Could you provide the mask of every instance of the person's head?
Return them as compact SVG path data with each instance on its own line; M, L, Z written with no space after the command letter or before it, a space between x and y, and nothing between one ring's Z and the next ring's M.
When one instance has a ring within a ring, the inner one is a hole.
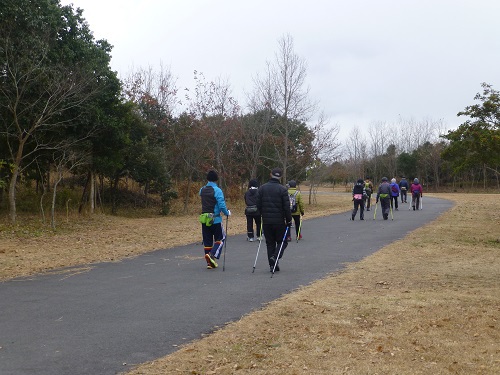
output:
M406 179L406 177L404 176L402 176L402 179Z
M288 182L288 186L291 188L296 188L297 184L295 180L291 180Z
M391 183L396 183L396 179L394 178L392 178L391 181Z
M415 184L419 184L419 182L418 178L415 178L414 181Z
M211 182L215 182L218 181L218 175L216 171L212 170L210 170L207 174L207 181Z
M388 178L386 177L382 177L382 180L380 181L384 182L388 182Z
M281 179L282 175L282 169L278 168L273 168L271 172L271 178L273 178L279 180Z
M253 179L249 181L248 187L251 188L251 187L258 188L259 186L259 182L255 179Z
M362 180L361 178L357 180L358 185L359 184L363 184L364 180L363 182L363 178Z

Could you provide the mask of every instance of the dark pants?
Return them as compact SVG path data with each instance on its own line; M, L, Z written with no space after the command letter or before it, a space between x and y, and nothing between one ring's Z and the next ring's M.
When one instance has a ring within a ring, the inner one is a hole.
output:
M288 244L286 240L283 243L283 238L287 227L285 223L281 224L264 224L263 229L266 241L266 245L267 249L268 259L272 257L276 260L281 246L282 246L281 253L279 254L279 258L282 258L284 251ZM274 267L274 263L269 259L269 265Z
M301 220L301 216L299 215L292 215L292 217L294 221L296 231L296 235L298 238L299 234L299 229L301 230L300 226ZM290 228L289 231L287 235L287 237L291 237Z
M209 253L214 257L218 259L220 258L226 235L221 223L216 224L212 224L211 226L207 226L204 224L202 224L202 233L204 249L205 254Z
M354 199L354 207L352 213L352 220L354 220L357 213L359 207L360 213L360 220L364 220L364 200L362 199Z
M396 209L398 209L398 196L391 196L391 208L394 207ZM394 205L393 203L394 201Z
M255 221L256 230L255 232L259 238L261 235L261 216L259 215L254 216L252 215L246 215L247 223L247 237L250 238L254 238L253 222L254 223Z
M402 203L406 203L407 201L407 190L402 190L400 191L401 201Z
M367 194L366 203L366 207L368 211L370 209L371 201L371 194L369 194L368 196Z
M391 206L389 197L385 198L380 198L381 207L384 220L387 220L390 212L390 208Z
M412 203L413 210L418 210L420 207L420 194L413 194L413 198Z

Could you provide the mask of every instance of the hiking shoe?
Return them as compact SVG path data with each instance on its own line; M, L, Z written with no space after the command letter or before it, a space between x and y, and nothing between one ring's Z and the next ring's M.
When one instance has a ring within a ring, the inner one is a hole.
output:
M205 254L205 258L207 262L207 265L209 265L213 268L217 268L218 266L218 265L213 257L209 254Z
M207 264L207 269L212 269L215 268L211 266L213 265Z
M274 270L275 272L280 271L279 265L276 265L275 269ZM270 266L270 272L274 272L273 271L274 266Z
M297 239L301 240L303 238L301 233L300 235L299 233L299 238Z
M253 242L254 240L254 238L252 237L248 239L249 242Z

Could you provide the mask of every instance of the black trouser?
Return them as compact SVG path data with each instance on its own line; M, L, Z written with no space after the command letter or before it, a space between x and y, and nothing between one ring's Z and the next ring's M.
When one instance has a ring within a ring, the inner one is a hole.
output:
M394 209L398 209L398 196L391 196L391 208L394 207L396 208ZM394 206L393 204L394 201Z
M407 190L401 190L400 193L401 199L401 203L406 203L407 201Z
M387 198L380 198L381 207L384 220L387 220L390 212L390 208L391 206L389 197L385 197Z
M359 207L360 213L360 220L364 220L364 200L362 199L354 199L354 207L352 213L352 219L353 221L355 217Z
M416 210L420 209L420 193L416 194L413 194L412 206L415 211L416 208Z
M254 235L253 224L255 220L256 230L257 236L260 237L261 235L261 216L259 215L254 216L252 215L246 215L247 223L247 237L250 238L254 238Z
M301 216L299 215L292 215L292 217L294 221L296 231L296 235L298 238L299 234L300 224L301 220ZM289 231L287 235L287 237L291 237L290 228Z
M282 258L284 251L288 244L286 240L283 243L283 238L287 227L285 223L280 224L263 224L263 229L266 241L266 245L267 249L268 259L272 257L276 260L279 250L282 245L281 253L279 254L279 258ZM273 262L269 260L269 265L274 266Z

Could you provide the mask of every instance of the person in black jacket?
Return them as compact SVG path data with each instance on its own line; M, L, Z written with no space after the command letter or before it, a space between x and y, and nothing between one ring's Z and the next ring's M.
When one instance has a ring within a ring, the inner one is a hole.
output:
M352 193L354 205L351 220L355 221L354 220L359 208L360 212L360 220L364 220L364 203L367 197L364 180L359 178L353 188Z
M245 193L244 197L246 206L245 211L247 222L247 241L254 242L254 231L253 227L254 221L256 226L256 232L259 241L262 234L261 231L261 216L256 204L257 204L257 193L259 185L258 181L254 179L249 181L248 189Z
M280 270L277 263L279 254L279 258L282 258L284 251L288 244L288 241L283 241L285 232L292 224L292 217L290 209L290 202L287 189L280 183L282 175L282 170L278 168L274 168L271 172L270 180L258 189L257 200L257 207L262 216L263 226L263 230L266 240L266 244L269 263L271 272L276 262L275 272Z

